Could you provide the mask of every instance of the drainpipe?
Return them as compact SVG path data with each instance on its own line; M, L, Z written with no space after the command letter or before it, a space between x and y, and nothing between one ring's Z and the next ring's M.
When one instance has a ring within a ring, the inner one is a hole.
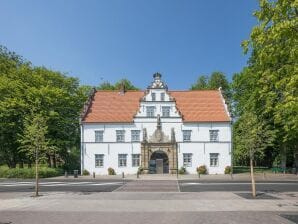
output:
M83 174L84 166L84 128L82 123L80 124L81 136L81 142L80 146L81 156L81 175Z

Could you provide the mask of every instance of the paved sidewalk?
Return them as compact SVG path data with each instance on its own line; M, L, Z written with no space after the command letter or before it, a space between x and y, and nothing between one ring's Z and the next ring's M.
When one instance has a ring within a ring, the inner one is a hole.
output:
M100 193L80 193L52 192L37 198L31 197L29 193L19 193L16 198L14 194L10 197L5 193L0 193L0 223L37 224L63 223L72 224L82 223L87 224L103 223L108 224L118 223L125 224L149 224L153 223L170 224L236 224L240 223L247 224L294 224L279 215L289 215L295 217L298 215L298 193L284 193L274 194L275 199L256 199L258 200L245 199L231 192L201 192L193 193L171 192L122 192Z
M232 176L227 174L207 175L201 175L199 176L195 174L178 175L174 174L153 174L139 175L139 178L137 178L137 175L125 175L123 179L132 180L188 180L203 180L218 181L225 180L246 181L250 181L250 174L246 173L242 174L233 174ZM298 181L298 175L292 174L287 174L259 173L255 173L255 177L257 181L263 180L272 181ZM96 175L95 179L122 179L122 175ZM48 179L74 179L72 175L67 178L63 176L50 178ZM78 179L94 179L93 176L79 176Z

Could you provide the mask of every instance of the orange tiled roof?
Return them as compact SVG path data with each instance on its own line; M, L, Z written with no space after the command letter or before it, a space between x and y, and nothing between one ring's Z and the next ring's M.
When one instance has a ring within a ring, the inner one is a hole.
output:
M139 108L140 104L139 100L144 95L144 91L127 91L124 95L119 94L119 91L97 91L95 94L94 99L86 115L83 120L83 122L89 123L124 123L133 122L133 118ZM225 110L221 97L220 92L216 90L203 90L201 91L169 91L170 95L175 98L178 110L182 113L184 122L207 122L209 121L216 122L231 121Z
M210 121L214 122L231 121L226 111L221 97L221 93L217 90L198 90L196 91L169 91L170 95L175 98L177 107L183 116L184 122L206 122Z

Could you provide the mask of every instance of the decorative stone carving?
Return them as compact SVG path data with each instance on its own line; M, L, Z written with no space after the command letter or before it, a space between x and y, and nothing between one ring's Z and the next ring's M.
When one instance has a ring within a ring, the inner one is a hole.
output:
M155 131L152 136L150 136L149 142L152 143L165 143L170 142L169 139L169 137L165 135L163 131L162 130L161 121L160 119L160 115L158 115L157 118L157 127Z
M143 142L147 142L147 130L145 127L143 130Z
M175 133L174 128L171 128L171 142L175 143L176 141L175 137Z
M161 80L161 76L163 76L159 73L155 73L154 76L153 74L154 80L148 88L161 88L166 89L168 88L166 84Z

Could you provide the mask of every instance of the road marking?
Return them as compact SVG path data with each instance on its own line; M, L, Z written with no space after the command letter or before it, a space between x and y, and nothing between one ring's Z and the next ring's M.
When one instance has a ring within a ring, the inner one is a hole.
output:
M122 182L105 182L101 183L93 182L40 182L39 185L42 186L50 187L65 186L95 186L112 185L122 185ZM11 182L9 183L0 183L0 187L15 187L30 186L34 186L35 184L35 182L25 182L27 183L21 182Z
M242 183L244 182L236 183L202 183L194 182L191 182L187 183L180 183L180 185L251 185L251 183ZM276 182L278 183L271 182L273 183L255 183L258 185L298 185L298 181L297 183L284 183Z

